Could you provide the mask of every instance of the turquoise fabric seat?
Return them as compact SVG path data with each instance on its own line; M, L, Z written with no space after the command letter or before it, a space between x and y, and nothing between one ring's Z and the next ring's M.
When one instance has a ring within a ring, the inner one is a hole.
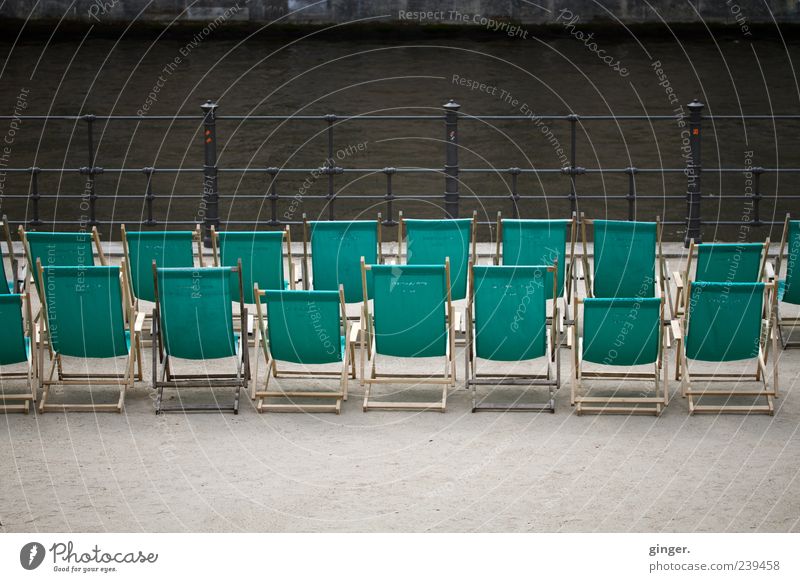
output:
M444 265L447 257L450 262L450 276L452 300L465 299L467 292L468 269L474 244L474 219L419 220L415 219L402 219L402 226L406 233L407 265Z
M557 281L554 275L555 265L503 265L499 266L472 266L473 285L470 300L467 307L467 345L465 354L468 373L467 386L472 388L473 410L546 410L554 413L555 407L554 395L560 384L560 355L555 351L555 371L552 365L553 342L559 339L550 336L554 333L552 325L548 327L547 298L553 296ZM479 385L499 386L512 385L523 387L543 386L549 388L549 400L544 404L530 404L518 402L490 403L487 395L479 401L477 391ZM496 362L522 362L539 359L546 358L546 373L533 373L517 372L512 376L479 370L478 359ZM553 318L557 315L557 302L553 302Z
M56 410L110 411L122 412L126 390L132 387L135 380L134 371L139 345L131 339L130 325L134 325L135 311L124 303L123 285L127 284L123 279L120 266L50 266L42 268L40 286L43 291L43 308L49 333L49 347L52 351L50 370L42 380L44 388L39 411ZM118 385L119 397L116 404L101 404L97 403L87 404L68 402L56 404L47 401L53 386L69 386L76 383L86 385L92 391L95 384ZM87 373L85 363L80 374L65 375L60 371L66 366L63 357L98 360L127 357L127 365L124 373L119 373L116 366L109 372ZM54 379L54 372L58 364L59 376Z
M158 267L169 268L176 268L180 267L191 268L194 264L194 254L193 245L195 241L196 233L192 231L127 231L122 227L123 243L126 256L133 296L138 299L153 302L154 298L154 286L153 263Z
M592 290L592 297L606 298L655 297L656 275L657 222L618 221L612 220L594 220L594 256Z
M340 285L344 287L345 302L350 303L362 302L363 298L361 274L361 258L363 257L366 264L377 264L381 262L379 251L379 221L361 220L357 221L312 221L307 223L307 237L310 241L312 282L314 290L338 291ZM367 272L367 296L371 299L373 295L372 273ZM308 272L307 260L308 250L304 252L305 280Z
M17 294L0 294L0 329L2 329L2 341L0 341L0 397L0 413L17 412L29 413L31 402L34 402L36 388L33 375L35 362L31 348L30 338L26 333L26 319L29 326L30 312L25 295ZM13 390L13 384L18 380L25 381L27 390L20 392ZM18 371L20 363L26 365L24 371ZM10 369L1 369L10 365Z
M688 400L690 414L701 412L716 413L745 413L758 412L774 414L774 398L778 396L777 337L771 329L774 304L765 310L765 301L768 297L775 301L776 290L763 282L716 282L697 281L689 283L688 313L678 334L680 359L676 373L682 382L682 393ZM716 364L711 372L696 372L691 369L702 362ZM721 388L697 387L693 384L697 381L723 383ZM749 360L755 360L754 373L739 371ZM707 397L722 398L719 404L703 404L698 400ZM767 374L766 363L771 354L773 362L772 374ZM748 398L743 405L736 402L743 397ZM765 404L756 404L760 398L765 398ZM755 383L756 388L747 387Z
M157 344L153 349L153 384L157 391L156 414L171 411L231 411L238 415L241 388L246 388L249 377L249 350L243 344L243 336L234 332L231 275L236 274L238 281L235 288L241 288L241 270L230 267L206 267L202 268L156 268L156 310L154 315L158 322ZM210 388L233 388L233 404L224 406L215 398L213 403L190 404L181 397L179 404L165 406L162 401L165 388L178 389ZM211 375L201 372L177 374L174 370L174 358L197 362L227 358L235 359L235 366L228 372ZM247 311L240 296L240 323L243 330L247 317ZM164 356L160 366L156 361L156 355L163 352Z
M373 343L368 350L362 343L369 358L370 373L361 373L366 387L363 407L365 411L371 409L419 409L445 411L447 388L455 383L453 312L449 274L449 259L445 258L442 265L364 265L363 270L372 272L374 289L373 314L366 305L361 337L363 342L370 337ZM409 401L371 401L372 385L384 383L414 384L437 384L442 386L441 400L431 402ZM395 374L382 373L378 368L378 357L417 358L444 358L444 373L440 375L403 373Z
M501 265L533 266L542 265L558 265L557 273L556 296L563 296L565 289L565 277L568 265L567 256L568 229L573 224L573 220L502 219L500 228L502 244ZM552 299L554 273L548 273L544 287L548 299Z
M256 283L260 289L281 290L291 286L284 273L283 247L286 236L285 231L215 231L212 236L215 250L218 255L217 262L218 266L235 267L241 262L242 271L241 276L244 295L244 303L255 304L254 287ZM237 273L231 273L231 293L234 301L239 301L239 277ZM291 262L291 252L288 258Z
M261 338L260 346L267 364L267 374L263 389L253 391L252 396L257 402L257 411L301 411L340 412L342 401L347 399L347 389L352 352L347 345L347 332L349 325L344 313L344 289L340 286L339 291L317 290L257 290L256 297ZM320 380L338 378L339 384L338 389L310 390L270 389L271 378L277 378L279 374L283 377L304 378ZM283 371L284 363L302 366L301 370ZM333 400L332 404L304 404L310 400ZM327 365L341 363L339 372L331 371Z

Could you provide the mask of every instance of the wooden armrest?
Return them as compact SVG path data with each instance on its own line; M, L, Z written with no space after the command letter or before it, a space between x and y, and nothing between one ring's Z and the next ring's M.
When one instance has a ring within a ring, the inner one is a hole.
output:
M349 336L348 341L351 343L357 343L360 331L361 331L361 324L357 325L349 325Z
M460 310L456 311L454 308L454 317L453 326L455 331L459 333L466 331L464 313Z
M681 324L680 320L671 320L670 323L673 335L676 340L682 340L682 331Z
M143 325L145 320L146 314L143 312L137 312L136 315L134 325L134 334L141 334L143 330Z
M684 286L683 277L681 273L676 271L677 272L673 272L673 276L677 288L682 289Z
M248 335L253 333L255 329L255 318L254 314L251 313L247 313L246 323L247 331Z

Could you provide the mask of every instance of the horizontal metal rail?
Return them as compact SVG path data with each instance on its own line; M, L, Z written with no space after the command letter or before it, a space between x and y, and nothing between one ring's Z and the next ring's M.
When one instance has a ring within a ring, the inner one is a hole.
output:
M280 225L300 222L278 212L278 202L297 199L298 192L279 192L279 177L311 175L320 180L324 194L303 194L304 199L324 203L330 220L335 218L335 201L352 200L382 201L385 205L384 225L395 226L394 203L412 200L444 200L445 216L458 217L460 199L502 200L511 201L511 217L518 217L520 202L534 200L552 202L567 200L573 212L578 211L579 200L623 200L627 202L629 220L636 218L637 200L686 201L686 220L663 223L686 226L685 240L702 240L701 225L740 225L763 226L777 224L760 218L760 202L800 199L800 194L762 194L761 176L800 174L800 167L703 167L700 159L703 122L800 121L800 114L715 115L703 113L704 104L694 101L674 115L553 114L475 115L460 111L460 105L451 100L443 106L443 113L340 115L336 114L238 115L217 115L217 103L208 101L201 106L202 114L150 115L1 115L1 120L52 122L85 122L87 127L88 165L81 167L54 167L0 168L0 173L30 175L29 189L26 193L11 192L3 195L3 199L27 199L26 222L30 228L44 224L69 225L77 221L41 219L39 204L41 200L78 199L88 207L87 225L139 223L146 226L195 224L194 220L170 220L163 222L155 218L154 205L157 198L186 200L199 198L197 194L156 194L152 180L159 175L202 174L201 218L207 236L212 226L220 227L218 175L262 175L266 177L266 192L242 192L226 195L229 200L260 200L267 203L269 219L225 220L230 225ZM569 126L568 164L559 168L480 167L466 168L459 164L458 124L465 122L517 122L522 121L566 122ZM440 167L383 167L373 168L341 167L335 162L334 131L340 124L361 121L396 122L432 121L444 124L445 163ZM216 126L218 122L312 122L325 124L319 134L327 136L327 158L321 167L220 167L217 162ZM577 164L577 135L579 125L595 122L670 122L678 125L686 135L688 152L685 167L583 167ZM202 167L104 167L96 162L95 133L97 122L160 123L194 123L202 133L205 159ZM702 201L749 200L752 204L752 212L746 221L704 220L700 212ZM714 195L701 192L702 175L719 175L741 174L752 178L751 192ZM335 189L335 177L343 175L381 175L385 177L385 191L379 194L344 194ZM444 176L444 193L394 193L393 182L394 175L434 175ZM565 176L569 182L567 196L523 193L517 177L532 175ZM145 177L144 194L96 195L97 182L105 175L137 175ZM636 175L661 176L678 174L687 176L687 191L679 195L639 192ZM97 201L143 200L144 212L135 220L107 220L98 218ZM628 176L628 187L625 192L606 194L589 190L578 193L577 184L579 176ZM87 185L82 193L52 193L40 189L39 175L84 175ZM478 194L461 192L461 175L497 175L508 189L505 193L485 192ZM410 108L424 111L431 108Z

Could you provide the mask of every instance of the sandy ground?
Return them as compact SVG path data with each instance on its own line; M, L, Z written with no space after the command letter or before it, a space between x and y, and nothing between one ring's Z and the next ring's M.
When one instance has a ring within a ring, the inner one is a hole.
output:
M557 396L557 413L470 413L470 394L460 386L449 393L447 413L361 411L362 388L355 384L341 414L259 414L245 397L239 415L212 413L156 416L148 380L129 392L123 414L54 413L0 415L0 532L47 531L305 531L547 531L740 531L800 532L800 392L795 384L800 368L800 349L780 354L783 391L775 416L689 416L687 404L670 385L674 398L661 418L641 416L576 416L569 404L568 383ZM562 351L562 374L569 377L569 350ZM416 388L417 397L435 397L436 388ZM99 389L95 397L114 399L113 392ZM215 395L227 401L231 394L221 389ZM149 359L145 357L145 379L149 378Z

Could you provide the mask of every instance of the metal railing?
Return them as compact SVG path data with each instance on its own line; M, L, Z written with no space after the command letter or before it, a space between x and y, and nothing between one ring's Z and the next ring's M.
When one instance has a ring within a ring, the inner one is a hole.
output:
M323 197L330 220L336 218L336 201L349 199L376 200L384 203L383 222L386 226L396 225L394 203L400 198L393 193L393 177L398 174L436 174L444 177L444 193L415 195L413 199L437 199L443 201L445 217L458 217L462 199L469 196L460 193L461 175L494 174L508 179L508 193L499 195L484 194L476 197L486 199L504 199L510 202L512 217L519 217L519 206L522 199L518 182L521 175L560 175L568 178L569 186L566 196L572 211L577 213L580 199L623 199L627 202L628 220L635 220L637 200L650 198L686 200L686 216L684 221L662 221L666 224L685 224L685 243L702 240L702 224L741 225L742 221L704 220L701 213L703 199L702 178L704 174L753 173L752 193L722 197L747 199L753 208L746 225L756 227L778 223L761 219L761 177L765 174L800 173L800 168L767 168L758 166L743 168L703 168L701 152L704 121L741 120L799 121L800 115L703 115L704 105L696 100L686 106L689 112L670 115L470 115L460 112L460 105L452 100L443 105L443 113L438 115L218 115L218 105L210 100L201 105L202 115L141 116L135 115L40 115L0 116L4 120L74 121L86 123L88 164L78 168L1 168L0 172L28 174L31 180L26 194L4 194L5 198L26 198L30 211L25 223L34 228L45 223L40 216L40 201L44 198L80 198L87 214L87 226L93 226L112 222L98 220L96 181L103 174L142 174L144 178L144 217L136 220L116 220L112 223L139 223L146 227L160 225L153 212L156 199L152 181L157 174L202 174L203 184L199 215L207 242L211 227L220 228L219 201L219 174L261 174L269 179L265 194L236 194L236 199L260 199L268 203L269 219L225 221L230 224L275 226L295 222L279 215L278 202L296 197L295 193L279 193L279 178L283 175L315 173L326 178L326 191ZM541 121L567 123L569 127L568 165L560 168L462 168L459 163L459 124L466 122L530 121L534 118ZM336 164L334 132L337 125L359 121L430 121L443 123L445 152L443 167L344 168ZM327 139L327 159L320 168L265 167L234 168L218 166L217 122L293 121L324 122ZM202 127L204 162L202 168L106 168L97 165L95 126L96 122L192 122ZM686 166L679 168L643 168L631 166L618 168L588 168L579 166L577 159L578 125L599 122L668 122L679 124ZM686 175L686 194L652 196L638 192L636 175L677 173ZM579 176L617 174L628 176L627 192L616 195L579 194L577 186ZM336 192L335 176L381 174L385 177L385 190L383 194L343 195ZM43 194L39 187L39 176L46 173L77 174L87 177L84 194ZM196 220L170 220L168 224L194 224ZM197 198L196 195L174 194L170 198ZM780 195L787 199L799 199L800 195ZM46 221L69 225L74 221Z

